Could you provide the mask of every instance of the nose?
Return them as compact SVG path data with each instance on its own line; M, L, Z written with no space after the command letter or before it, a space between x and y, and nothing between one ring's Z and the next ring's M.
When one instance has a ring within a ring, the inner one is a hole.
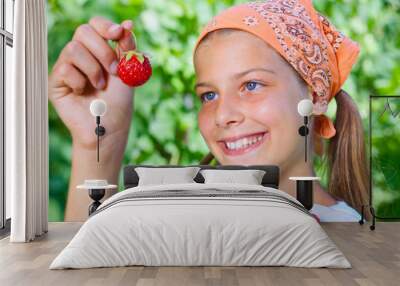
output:
M240 124L244 119L244 115L240 109L240 102L234 102L232 97L221 96L217 104L218 104L215 111L215 125L222 128L226 128Z

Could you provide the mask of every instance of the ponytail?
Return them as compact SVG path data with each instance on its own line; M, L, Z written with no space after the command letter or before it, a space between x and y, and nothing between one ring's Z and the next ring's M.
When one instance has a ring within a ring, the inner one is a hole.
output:
M328 144L328 172L330 178L328 184L328 192L338 198L342 199L355 209L360 210L362 205L368 204L369 173L366 156L366 151L364 139L364 131L360 115L356 105L352 99L345 91L341 90L335 97L337 104L336 120L335 121L336 135L332 138Z

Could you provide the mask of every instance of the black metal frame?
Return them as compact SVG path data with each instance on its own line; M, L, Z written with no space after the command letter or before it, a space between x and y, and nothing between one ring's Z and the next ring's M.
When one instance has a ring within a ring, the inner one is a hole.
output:
M88 211L89 216L97 210L97 209L101 204L100 200L104 197L106 189L88 189L89 196L93 201L91 205L89 206Z
M376 223L376 219L383 220L400 220L400 217L396 218L397 217L380 217L376 215L375 210L373 206L372 197L372 118L372 99L377 98L396 98L400 99L400 95L384 95L380 96L376 95L370 95L369 98L369 204L367 205L363 205L361 208L361 219L359 222L361 225L364 224L364 214L365 208L369 209L370 212L372 217L372 223L370 226L370 230L375 230Z
M0 175L0 195L2 199L1 206L0 233L0 236L6 236L10 231L11 219L6 219L6 203L5 180L5 137L5 129L6 127L5 120L5 72L6 46L13 47L13 34L7 31L6 30L5 0L0 0L1 11L0 32L0 57L2 65L0 67L0 95L1 105L0 111L1 123L2 125L0 129L2 131L0 135L1 145L0 156L1 160ZM11 0L14 6L15 2L16 1ZM14 7L13 10L14 13Z

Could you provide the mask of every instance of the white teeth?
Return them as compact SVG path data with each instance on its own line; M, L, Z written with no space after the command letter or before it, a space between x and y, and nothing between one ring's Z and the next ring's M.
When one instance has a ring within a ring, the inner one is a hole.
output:
M262 135L260 136L248 138L250 137L248 137L240 139L234 142L225 142L226 147L231 150L235 150L245 148L262 140L263 136Z

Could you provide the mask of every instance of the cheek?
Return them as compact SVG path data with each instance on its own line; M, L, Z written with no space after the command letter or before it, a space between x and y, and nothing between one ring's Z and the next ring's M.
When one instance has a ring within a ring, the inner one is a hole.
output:
M302 119L297 112L297 108L294 103L290 101L282 94L277 94L268 98L267 98L262 102L258 102L248 107L248 112L249 116L262 123L271 129L272 132L287 133L293 133L293 130L297 130L302 123Z
M292 103L287 101L284 97L276 98L277 97L267 99L263 102L257 103L257 106L247 106L247 116L260 125L269 130L271 138L271 141L264 147L267 148L266 154L270 154L270 159L279 164L288 160L288 156L293 155L302 141L300 143L301 138L298 134L298 129L302 123L302 118L297 113L297 109L293 109Z
M260 101L248 103L245 105L245 109L246 117L252 121L262 125L268 129L269 131L273 131L275 128L281 124L282 104L279 100L276 100L270 97Z
M213 132L213 116L211 111L210 113L210 110L203 108L202 107L198 114L198 122L200 131L203 137L206 141L207 143L210 139L211 141L211 136Z
M273 150L277 153L276 160L283 171L284 170L291 167L290 166L296 163L299 159L304 157L304 137L302 137L298 134L298 130L301 125L297 119L296 114L291 114L282 119L280 125L276 128L275 137L276 140L273 141Z

